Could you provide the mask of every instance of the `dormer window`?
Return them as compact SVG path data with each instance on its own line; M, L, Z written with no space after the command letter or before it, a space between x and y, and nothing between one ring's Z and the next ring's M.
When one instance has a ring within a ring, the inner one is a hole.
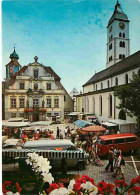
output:
M34 78L38 78L39 69L38 71L38 69L34 69Z
M51 90L51 83L47 83L47 87L46 85L47 90Z
M24 83L20 83L20 89L24 89Z

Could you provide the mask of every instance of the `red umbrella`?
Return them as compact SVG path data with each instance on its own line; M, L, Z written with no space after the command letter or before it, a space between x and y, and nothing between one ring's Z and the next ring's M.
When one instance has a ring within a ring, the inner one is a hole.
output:
M79 130L82 132L85 133L95 133L99 132L103 133L107 130L103 127L101 126L87 126L89 127L85 127Z

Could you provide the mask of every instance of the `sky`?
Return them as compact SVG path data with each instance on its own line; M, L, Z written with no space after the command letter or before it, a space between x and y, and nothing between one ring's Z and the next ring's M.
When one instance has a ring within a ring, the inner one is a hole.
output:
M13 50L14 46L16 47L16 51L19 56L19 63L23 66L33 62L34 60L34 56L38 56L39 62L46 66L51 66L54 71L61 77L61 82L69 93L74 87L79 91L82 90L82 85L86 83L94 74L106 68L106 50L107 36L106 27L108 22L114 11L116 0L33 0L14 0L16 1L8 0L10 1L4 0L2 3L2 67L3 65L2 72L3 78L5 78L5 65L10 61L9 57ZM130 22L130 53L132 54L139 50L140 50L140 0L118 0L123 10L127 15Z

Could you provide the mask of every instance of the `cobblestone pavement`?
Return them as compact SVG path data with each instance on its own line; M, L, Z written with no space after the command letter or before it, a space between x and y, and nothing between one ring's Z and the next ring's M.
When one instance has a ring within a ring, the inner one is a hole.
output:
M84 174L89 176L90 177L94 178L95 182L96 183L97 183L102 180L105 180L103 181L114 183L114 182L116 179L120 179L120 176L118 176L115 178L112 177L112 175L113 173L108 171L107 173L105 170L105 168L108 162L107 160L102 160L102 161L104 165L103 167L100 167L93 164L92 162L88 165L87 165L85 170L79 171L74 170L72 171L68 171L68 174L77 174L82 175ZM130 182L132 178L137 176L135 171L134 167L126 163L124 170L124 176L127 182ZM3 164L2 169L4 171L14 171L14 168L16 172L17 170L18 172L18 163L15 163L15 168L14 166L13 162L12 164Z
M89 176L90 177L94 178L95 182L96 183L97 183L102 180L104 180L106 182L115 183L113 182L117 179L119 179L122 177L118 176L115 178L112 177L112 175L113 173L108 171L107 173L105 170L105 168L108 163L108 161L106 160L102 160L102 161L104 165L105 166L100 167L95 165L91 163L90 165L87 165L85 170L81 171L70 171L67 173L72 174L77 174L84 175L82 174L86 175L85 174ZM126 164L124 168L124 175L126 182L130 182L132 178L137 176L134 168L127 163Z

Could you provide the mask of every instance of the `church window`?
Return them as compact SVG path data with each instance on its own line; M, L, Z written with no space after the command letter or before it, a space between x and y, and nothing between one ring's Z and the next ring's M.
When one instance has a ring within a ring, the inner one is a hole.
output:
M103 83L101 81L101 89L103 89Z
M34 69L34 78L38 78L38 71L39 73L38 69Z
M122 37L121 31L119 34L119 37Z
M102 96L100 96L99 101L99 114L102 115Z
M20 89L24 89L24 83L20 83Z
M39 105L39 99L35 99L37 98L33 99L33 106L35 106Z
M125 33L123 33L123 38L125 38Z
M119 54L119 59L122 59L122 54Z
M111 34L111 39L112 41L113 37Z
M38 83L34 83L34 90L37 91L38 89Z
M51 90L51 83L47 83L47 90Z
M20 98L19 100L20 104L20 108L24 108L25 106L25 99L24 98Z
M52 102L51 97L48 97L47 99L47 103L46 107L49 108L51 108L51 104Z
M140 78L140 68L138 71L138 75Z
M113 49L112 48L112 42L109 46L109 50Z
M120 41L120 47L122 47L122 41Z
M54 99L54 108L59 108L59 99L60 98L56 97Z
M125 47L125 42L122 42L122 47L126 48Z
M11 98L11 108L16 108L16 98Z
M108 79L107 83L108 89L110 86L109 80Z
M125 59L125 55L122 55L122 58Z
M115 86L118 86L118 78L116 76L115 81Z
M128 84L128 74L125 74L125 84Z
M66 95L64 95L64 101L66 101Z
M112 95L110 93L109 98L109 117L112 117Z

